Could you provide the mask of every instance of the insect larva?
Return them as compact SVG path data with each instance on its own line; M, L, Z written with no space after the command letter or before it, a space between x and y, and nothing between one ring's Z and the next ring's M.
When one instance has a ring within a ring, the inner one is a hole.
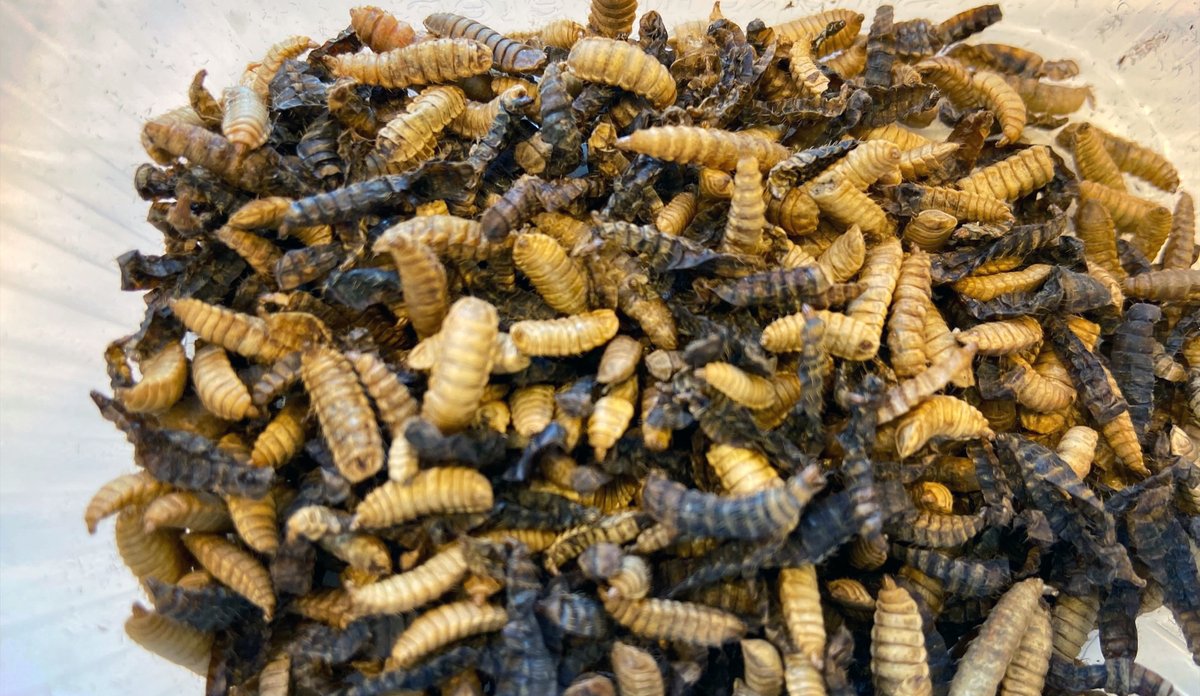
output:
M606 591L607 597L611 599L640 600L647 596L651 588L650 568L642 557L632 554L624 554L620 559L618 568L611 574L606 577L608 587Z
M247 152L258 148L265 144L270 134L270 123L267 105L263 97L250 86L238 85L226 89L223 95L223 118L221 126L222 134L240 152Z
M380 485L368 493L356 510L351 526L352 530L391 527L428 514L445 513L485 512L491 509L493 501L492 488L487 479L474 470L456 467L437 467L420 471L410 482L403 484L390 481Z
M1075 399L1076 391L1074 386L1057 380L1044 377L1035 371L1031 365L1018 355L1010 355L1008 359L1012 367L1002 378L1002 382L1013 394L1019 403L1026 408L1043 413L1059 411L1069 406Z
M730 206L724 236L721 243L722 250L730 252L751 254L757 252L762 243L762 231L766 223L762 179L756 159L752 157L744 157L738 160L732 188Z
M269 340L265 321L256 317L240 313L218 305L212 305L196 299L184 298L169 301L172 311L185 326L203 340L249 358L259 358L266 361L275 360L283 354L281 347Z
M1120 191L1125 191L1126 187L1120 170L1105 148L1101 138L1090 124L1082 123L1073 132L1073 153L1077 171L1082 178L1086 179Z
M1163 302L1194 300L1200 292L1200 272L1189 268L1155 271L1127 277L1122 284L1122 289L1127 297Z
M641 649L620 641L614 641L611 653L611 662L619 690L622 695L637 696L662 696L666 693L663 678L658 665L653 656ZM635 2L629 4L636 6ZM599 4L593 1L593 5Z
M423 401L421 415L445 433L457 431L467 426L473 420L487 382L493 361L493 345L498 332L498 313L491 304L473 297L463 297L454 303L446 316L441 335L443 348L441 354L432 367L428 390Z
M869 328L876 344L883 329L902 266L904 257L901 243L896 237L888 237L878 243L868 251L859 279L865 286L864 291L847 306L846 315Z
M667 640L694 645L717 647L740 638L746 631L746 625L735 616L721 610L698 604L653 598L631 600L603 597L605 608L616 621L636 635L653 640Z
M884 235L894 226L880 206L864 192L853 186L848 180L827 180L812 186L809 190L809 194L819 210L842 225L858 225L864 233L873 237Z
M805 40L810 40L824 31L829 24L838 21L845 22L844 27L824 40L816 53L820 56L828 55L848 47L853 43L864 21L864 15L850 10L834 9L799 18L771 27L779 41L784 44Z
M953 696L994 692L1002 680L1005 670L1018 648L1034 612L1038 610L1038 604L1044 585L1039 578L1031 578L1014 584L1000 599L984 622L979 634L971 643L952 681L949 693Z
M613 395L606 395L597 400L592 412L588 417L587 426L588 442L593 448L596 460L601 461L626 431L635 413L635 406L632 401Z
M430 248L406 235L399 234L380 238L373 247L377 253L389 252L398 271L410 320L420 337L432 336L437 333L447 313L448 293L445 267Z
M279 153L270 148L260 148L248 153L240 153L235 145L220 135L208 131L201 126L182 123L165 123L149 122L144 127L143 132L149 144L174 157L182 157L206 169L233 186L253 192L271 195L293 193L301 189L301 183L292 168L283 161Z
M333 536L343 534L348 531L350 519L349 514L323 505L306 505L296 510L289 516L285 526L287 540L292 543L298 539L304 539L310 541L318 541L327 536Z
M875 605L874 622L871 632L871 671L876 689L882 694L931 694L932 689L922 621L917 604L905 589L897 586L890 576L885 576Z
M417 414L419 405L397 376L377 354L369 352L351 352L346 354L358 375L360 381L375 404L381 420L393 439L402 439L406 423Z
M957 226L958 221L954 216L941 210L933 209L928 209L922 211L912 218L904 228L903 238L925 251L937 251L945 242Z
M779 590L781 610L791 644L793 648L817 664L823 659L826 637L815 567L811 564L780 569Z
M824 678L820 669L811 657L799 651L784 653L783 657L785 688L787 694L819 694L826 693Z
M129 507L141 506L170 491L170 486L160 482L144 470L137 473L122 475L106 483L93 495L85 511L84 519L90 534L94 534L100 521Z
M953 492L942 483L934 481L925 481L909 488L909 494L918 510L932 512L947 515L953 513L954 501Z
M1019 139L1026 123L1027 113L1025 104L1016 90L1011 87L1002 75L988 71L977 71L972 75L971 82L972 88L979 94L979 100L993 112L1001 128L1002 136L998 142L1000 146L1016 143Z
M1179 176L1175 167L1162 155L1136 142L1126 139L1104 130L1092 124L1091 128L1100 139L1114 161L1121 170L1138 177L1165 191L1174 192L1179 186ZM1077 126L1069 126L1060 133L1057 139L1060 144L1068 145Z
M1103 205L1119 228L1135 229L1146 219L1151 210L1162 207L1147 199L1137 197L1122 191L1116 190L1095 182L1083 180L1079 182L1081 201L1096 201Z
M144 581L153 578L168 584L173 583L187 571L188 565L179 542L178 533L171 531L159 531L149 532L145 530L144 516L145 508L139 505L130 505L121 510L116 518L115 537L118 551L123 561L137 579Z
M361 534L342 534L322 537L318 542L322 549L357 570L374 575L391 572L391 560L389 550L381 539Z
M752 416L756 426L764 430L771 430L782 424L791 414L792 410L805 395L805 389L812 390L816 385L812 381L807 388L799 374L789 371L776 373L773 378L774 400L768 408L755 411ZM813 362L814 368L823 370L824 366L818 366L815 362L824 362L824 357ZM816 350L820 350L820 340L816 340ZM805 346L812 353L814 346Z
M516 388L509 399L509 407L516 432L526 438L532 437L546 428L552 420L555 406L554 401L555 386L548 384L538 384Z
M203 127L205 125L200 115L188 104L151 118L143 127L141 135L141 143L146 153L155 163L165 166L174 163L179 154L157 143L151 135L153 131L161 134L162 127L175 125Z
M266 619L270 620L276 604L276 600L270 574L254 556L218 535L187 532L182 538L184 544L197 561L219 581L247 599L262 610Z
M1096 625L1100 604L1100 598L1097 592L1093 591L1083 595L1065 592L1060 592L1053 608L1051 623L1053 633L1052 644L1053 652L1063 658L1070 661L1078 658L1089 634Z
M819 310L815 315L825 324L824 346L830 354L850 360L868 360L877 353L881 338L868 324L841 313ZM774 321L764 328L760 343L766 349L775 353L802 350L805 345L805 332L806 318L801 312Z
M804 36L793 42L789 54L789 71L793 80L800 89L810 97L819 98L821 94L825 92L829 85L829 79L823 74L814 61L813 49L811 43L812 36Z
M341 474L352 482L361 481L374 475L383 465L384 457L382 441L371 407L349 360L335 349L323 346L316 346L303 353L301 375L336 466Z
M249 391L232 366L225 349L218 345L206 345L196 351L192 364L192 381L197 394L207 410L225 420L238 420L255 416L257 411L252 402Z
M642 343L628 336L618 335L609 342L601 356L597 371L597 381L602 384L612 384L625 381L633 375L642 357L643 348Z
M950 396L931 396L901 419L896 431L896 449L900 458L906 458L917 452L932 438L939 437L955 440L963 440L988 437L992 435L988 420L980 411L963 400Z
M143 648L174 663L184 667L201 676L207 675L214 634L203 632L164 617L135 603L132 607L132 614L124 624L125 634Z
M413 42L415 35L412 27L406 22L399 20L390 13L375 6L363 6L350 9L350 25L362 43L376 53L382 53L409 45Z
M340 587L314 591L295 598L287 605L288 610L306 618L338 629L343 631L357 618L346 589Z
M1035 319L1027 316L1009 320L1002 320L982 323L955 334L960 343L972 342L976 344L978 354L986 356L1006 355L1023 352L1041 343L1043 336L1042 325Z
M575 43L568 56L567 63L572 72L582 80L619 87L645 98L656 108L662 109L674 103L676 96L675 83L667 68L633 44L602 37L588 37Z
M467 39L442 39L424 41L382 53L341 54L325 57L326 67L337 77L350 77L363 84L395 89L419 85L445 83L486 72L492 67L492 52L487 46Z
M588 18L588 29L600 36L616 39L626 37L631 33L638 4L635 0L591 0Z
M286 652L281 652L268 660L259 673L257 678L258 682L258 691L261 696L288 696L291 683L292 656Z
M861 229L856 225L852 225L845 233L837 237L834 241L820 256L816 262L830 281L839 283L847 281L855 276L862 267L866 256L866 244Z
M958 108L972 108L980 105L980 96L972 83L971 75L963 64L957 60L948 56L938 56L925 59L916 64L915 68L926 81L936 86L945 97Z
M887 344L892 357L892 366L898 378L914 377L925 370L926 360L924 335L926 306L925 299L931 294L930 256L920 249L913 249L902 263L894 292L890 318L888 322Z
M1050 663L1052 651L1052 634L1050 614L1049 610L1042 606L1037 606L1034 610L1016 651L1008 665L1000 689L1000 694L1018 696L1036 696L1043 693L1043 687Z
M403 164L415 161L426 151L431 143L435 143L439 134L451 121L462 113L466 106L466 99L461 89L453 86L432 86L424 89L407 106L405 112L389 120L376 134L376 151L391 164Z
M273 277L275 267L283 253L275 244L264 238L244 230L227 226L223 226L214 233L217 239L244 259L255 271L264 276Z
M960 146L958 143L931 143L911 149L903 150L900 154L898 165L901 179L910 181L932 175L941 172L950 158L956 154Z
M1083 242L1085 254L1089 262L1094 263L1103 268L1115 278L1121 281L1126 277L1126 273L1120 262L1116 244L1116 234L1114 222L1106 207L1096 200L1081 200L1075 218L1076 236Z
M265 105L270 102L271 96L270 84L283 65L288 61L297 58L308 50L317 48L317 44L308 37L298 35L288 37L273 44L268 50L262 60L255 64L248 66L242 78L242 84L251 87L260 98Z
M885 140L896 144L903 151L908 151L936 144L935 141L931 140L920 134L905 128L895 122L884 125L863 130L854 130L858 138L864 141L877 140Z
M543 51L506 37L479 22L451 13L435 13L425 18L424 25L430 31L442 36L455 39L465 38L479 42L492 50L493 67L501 71L518 73L535 71L544 64L546 57Z
M161 528L189 529L193 531L210 532L221 532L230 530L230 520L228 511L224 503L217 497L210 494L200 494L188 491L180 491L162 494L147 505L143 514L143 522L146 533L151 533Z
M663 233L676 235L681 234L696 214L697 206L697 198L695 193L690 191L683 191L672 198L655 216L655 227Z
M1186 192L1181 192L1172 217L1172 228L1163 245L1163 255L1161 263L1161 270L1169 270L1190 268L1194 261L1194 257L1196 218L1192 196Z
M885 140L865 141L828 168L815 179L814 184L829 180L844 180L857 189L865 191L869 186L880 180L897 183L901 151L897 145Z
M115 396L128 411L135 413L147 413L165 410L175 404L181 397L187 385L188 365L184 347L179 342L170 342L158 351L142 360L140 364L142 379L131 387L123 387L115 390Z
M954 282L951 286L954 290L962 295L982 301L987 301L1008 293L1030 291L1039 287L1055 268L1047 264L1032 264L1019 271L1005 272L988 275L979 275L978 269L975 274Z
M938 210L948 214L959 220L976 220L982 222L1011 223L1014 219L1010 207L1004 202L991 196L941 187L922 187L923 193L918 204L919 211Z
M1010 75L1003 75L1004 79L1017 93L1025 104L1028 112L1052 115L1069 115L1079 110L1085 103L1093 101L1093 94L1090 86L1074 86L1049 83L1040 79Z
M955 185L961 190L989 196L1000 200L1013 201L1043 187L1054 178L1054 164L1048 147L1039 145L1025 149L1000 161L976 171L969 176L959 180Z
M274 495L268 495L257 500L229 494L225 500L234 529L248 547L261 554L273 555L279 547L279 537L277 521L277 507Z
M516 237L513 247L513 260L517 266L529 279L537 291L550 306L560 312L570 315L582 314L588 311L588 288L587 277L577 261L567 255L566 250L550 236L537 233L522 233Z
M509 333L518 350L528 356L564 356L579 355L608 342L617 332L619 324L616 314L607 308L554 320L524 320L512 323Z
M276 229L281 225L284 215L287 211L292 201L288 198L275 196L255 199L244 204L231 214L226 223L228 227L247 230L256 229Z
M481 139L487 134L500 111L502 97L498 95L487 102L466 101L465 106L460 113L449 122L446 127L452 132L459 136L473 140Z
M617 148L651 156L660 159L681 164L696 164L728 172L735 171L739 159L746 156L752 156L758 159L760 169L765 171L787 158L790 153L787 148L762 136L691 126L661 126L641 129L619 139L616 143Z
M731 364L718 361L709 363L697 371L697 375L703 379L712 387L728 397L734 402L751 409L763 409L771 406L774 401L774 389L770 380L744 371Z
M740 644L743 659L745 684L753 693L763 696L779 696L783 687L783 663L778 651L769 641L761 639L743 639Z
M733 495L743 495L783 486L783 482L765 456L755 451L713 442L706 454L706 459L722 483L723 488Z
M389 663L393 668L406 669L416 664L425 656L448 644L473 635L500 630L508 620L508 615L503 608L488 604L478 605L469 599L442 605L426 612L412 621L392 646Z
M831 70L844 80L848 80L861 74L867 66L867 37L864 35L859 37L848 47L836 55L823 59L821 65Z
M1163 206L1155 206L1148 211L1145 217L1139 224L1131 241L1148 259L1156 258L1163 244L1170 234L1173 224L1173 220L1170 210Z

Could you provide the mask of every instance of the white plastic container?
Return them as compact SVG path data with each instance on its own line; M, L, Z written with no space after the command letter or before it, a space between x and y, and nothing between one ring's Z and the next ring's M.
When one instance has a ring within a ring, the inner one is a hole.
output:
M91 4L10 0L0 4L3 35L0 46L0 491L0 692L9 696L203 693L199 678L139 650L123 634L122 623L140 592L114 551L111 520L90 538L81 519L86 501L101 483L132 468L130 448L115 430L98 416L86 392L106 385L101 353L107 341L135 330L141 315L141 297L119 292L115 256L131 248L159 250L159 233L145 223L146 205L132 191L132 171L146 158L137 141L142 120L184 102L193 72L205 67L214 92L232 81L276 39L301 32L323 41L347 25L349 4L310 0L263 4L219 0L190 4L128 0ZM1200 6L1193 0L1162 3L1148 0L1016 0L1003 3L1005 19L980 37L1039 50L1049 58L1076 58L1084 80L1095 86L1098 118L1105 126L1158 148L1178 165L1186 188L1200 194ZM430 11L455 11L502 29L537 25L562 14L583 21L587 3L576 0L414 0L388 7L415 24ZM1165 612L1143 616L1140 661L1170 679L1184 693L1200 696L1200 675ZM740 24L759 16L770 23L840 4L871 13L876 2L726 1L721 9ZM662 0L644 3L642 10L658 9L669 25L707 15L705 3ZM946 18L971 2L898 2L897 18Z

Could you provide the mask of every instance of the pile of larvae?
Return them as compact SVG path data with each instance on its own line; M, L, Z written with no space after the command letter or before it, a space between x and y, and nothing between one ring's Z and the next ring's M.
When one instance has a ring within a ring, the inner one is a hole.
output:
M586 24L564 19L508 36L453 13L427 16L422 32L375 6L352 9L349 28L322 45L301 36L280 41L217 98L196 75L184 106L147 122L136 184L165 250L119 258L123 289L146 292L142 326L105 351L112 392L91 397L131 443L137 470L103 485L84 514L90 531L114 515L117 549L146 594L124 626L132 641L207 678L207 694L713 695L905 694L1176 693L1161 676L1137 662L1137 616L1165 605L1200 656L1200 453L1200 290L1192 201L1164 156L1070 115L1092 97L1073 62L969 38L1002 18L994 4L938 21L833 9L775 24L733 22L720 13L670 26L631 0L593 0ZM1092 629L1098 629L1103 663L1077 660Z

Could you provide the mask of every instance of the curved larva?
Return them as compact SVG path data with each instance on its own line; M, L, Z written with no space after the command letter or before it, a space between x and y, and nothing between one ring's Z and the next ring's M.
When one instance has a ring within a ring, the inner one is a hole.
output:
M381 237L373 246L376 253L389 252L398 271L410 321L420 337L424 338L437 333L448 311L448 293L446 269L432 249L406 235Z
M744 678L746 685L755 694L762 696L779 696L784 684L784 672L782 660L778 651L770 642L762 639L744 639L740 643L744 667Z
M423 657L443 646L472 635L496 631L502 628L509 618L503 608L486 604L481 606L469 599L439 606L414 619L393 644L389 663L396 668L405 669L413 666Z
M269 495L257 500L235 496L227 496L226 503L235 531L248 547L261 554L273 555L277 550L280 544L275 496Z
M817 258L816 263L825 273L830 282L846 282L855 276L862 267L866 257L866 243L860 227L853 224L845 233L837 237L831 245Z
M192 364L192 379L195 390L205 408L221 419L235 421L257 415L257 408L253 405L249 390L235 371L224 348L219 345L206 345L196 350Z
M665 687L663 678L655 659L646 651L619 641L614 641L611 653L611 662L621 696L665 696Z
M896 446L898 455L904 459L921 449L931 438L938 437L959 440L990 437L992 433L987 419L979 410L962 400L952 396L939 395L931 397L902 418L896 431Z
M568 356L581 354L606 343L618 332L619 322L615 313L609 309L602 309L554 320L525 320L512 323L509 332L518 350L528 356Z
M308 37L299 35L289 37L277 42L270 47L261 61L247 68L242 80L242 84L250 86L259 96L265 104L270 100L270 83L286 61L297 58L308 50L316 48L317 44Z
M220 582L244 597L262 610L266 619L270 620L276 604L274 589L269 572L254 556L220 535L192 533L183 534L183 543L200 564Z
M405 112L388 121L376 134L376 151L391 164L402 164L413 161L433 143L444 128L466 108L466 99L462 90L453 86L432 86L424 89L406 108Z
M437 554L415 569L386 578L374 583L349 589L350 597L356 612L361 616L398 613L409 611L429 603L457 586L466 573L467 563L462 544L454 544Z
M1054 164L1049 147L1038 145L1023 150L1003 160L977 170L970 175L956 182L956 186L962 190L993 197L1000 200L1013 201L1043 187L1055 177Z
M588 29L603 37L614 38L631 33L638 5L637 0L591 0L588 18Z
M724 444L714 443L709 448L706 454L706 458L727 491L735 495L749 494L769 488L781 487L785 484L765 456L755 451Z
M184 667L201 676L207 675L214 634L197 630L148 610L138 604L133 604L131 615L124 624L126 634L143 648L169 661Z
M644 97L660 110L672 104L676 98L676 83L667 68L633 44L601 37L588 37L575 43L568 56L567 63L572 72L583 80L616 86Z
M258 148L265 144L270 134L270 123L268 109L263 97L250 86L239 85L225 89L223 96L223 105L222 134L241 152L247 152Z
M538 233L522 233L515 238L512 253L514 263L528 278L538 293L555 310L568 315L582 314L588 310L588 281L583 269L553 237Z
M143 516L143 524L147 533L151 533L161 528L174 528L205 532L221 532L228 531L231 523L227 507L218 497L210 494L187 491L177 491L165 494L153 500L146 506Z
M172 490L170 486L160 482L144 471L120 476L106 483L93 495L86 508L84 517L89 533L94 534L100 521L128 507L144 505L163 494Z
M118 514L114 530L117 548L123 561L137 579L144 581L150 577L166 583L174 583L188 570L188 563L178 541L178 533L174 531L162 531L146 532L144 522L144 507L126 507Z
M438 467L420 471L409 483L401 484L391 481L384 483L368 493L357 508L351 524L351 530L390 527L428 514L448 513L486 512L491 509L493 502L492 487L488 479L475 470L457 467Z
M375 6L363 6L350 9L351 27L364 45L376 53L382 53L412 44L415 35L412 26L406 22L399 20L392 14Z
M681 164L696 164L728 172L735 170L739 159L748 155L757 158L761 170L767 170L788 157L790 152L787 148L763 136L692 126L660 126L637 130L617 140L616 148L630 151Z
M117 389L115 395L126 409L135 413L143 413L161 411L173 405L180 399L187 384L188 364L183 346L177 342L171 342L158 351L141 362L142 379L131 387Z
M708 363L696 373L716 390L724 394L736 403L752 409L763 409L772 405L775 399L774 388L769 379L748 373L728 363L716 361Z
M471 297L464 297L456 301L447 314L441 332L443 350L431 369L428 388L422 404L421 415L445 433L456 431L466 427L472 422L483 395L493 362L493 343L498 332L499 317L496 308L486 301Z
M303 446L305 437L305 422L309 407L308 400L304 398L289 398L286 404L267 425L254 441L249 461L256 466L266 466L277 468L289 462Z
M864 14L844 9L834 9L794 19L771 27L781 43L790 43L819 35L831 23L839 20L845 22L845 26L822 43L818 55L827 55L850 46L856 38L864 20Z
M393 439L403 439L404 427L408 420L417 415L419 404L399 378L375 352L351 352L346 355L354 367L360 381L375 404L381 420Z

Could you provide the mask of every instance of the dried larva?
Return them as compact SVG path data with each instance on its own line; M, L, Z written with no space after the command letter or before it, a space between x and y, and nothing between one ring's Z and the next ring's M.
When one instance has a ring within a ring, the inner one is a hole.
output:
M215 236L224 244L244 259L255 271L264 276L273 277L275 267L283 253L275 244L255 234L239 229L228 226L224 226L216 231Z
M431 336L437 333L446 315L448 307L446 269L433 251L422 243L404 235L395 235L378 240L375 246L377 252L389 252L399 273L405 299L405 305L414 328L421 337Z
M123 561L137 579L143 581L153 578L165 583L173 583L188 570L187 562L179 541L178 533L164 530L151 532L145 530L144 516L145 506L131 505L118 512L115 527L115 537L118 551Z
M932 689L922 619L916 603L906 590L897 586L890 576L885 576L875 605L874 622L871 632L871 670L876 689L882 694L932 694Z
M516 237L512 252L513 260L520 271L528 277L531 283L548 305L561 313L571 315L583 314L588 311L588 280L579 262L567 255L566 251L552 236L536 233L522 233Z
M940 56L923 59L915 67L926 81L936 86L943 95L959 108L967 108L980 106L981 96L973 85L970 72L961 62L948 56Z
M816 263L822 270L827 278L833 282L845 282L854 277L862 267L866 257L866 246L865 239L860 228L856 225L852 225L845 233L841 235L821 254Z
M898 455L903 458L913 455L935 436L955 440L965 440L988 437L992 435L988 420L980 411L963 400L950 396L932 396L902 418L896 431L896 447Z
M864 21L864 15L853 11L842 9L833 9L789 21L770 27L781 43L789 43L814 37L822 33L829 24L838 21L844 22L844 27L822 42L818 55L827 55L849 47L854 41Z
M259 673L258 678L258 688L260 696L288 696L291 683L291 674L292 658L289 653L281 652L269 660Z
M918 204L919 211L937 210L948 214L960 221L973 220L982 222L1009 223L1014 220L1011 208L1003 201L988 195L941 187L922 187L923 194Z
M306 505L292 512L285 524L287 539L290 543L302 538L309 541L318 541L327 536L341 535L349 529L350 515L346 513L332 509L323 505Z
M731 193L730 207L721 248L729 252L751 254L759 250L762 243L762 231L766 224L762 178L755 157L744 157L738 160Z
M616 314L610 309L602 309L559 319L547 320L524 320L512 323L509 333L518 350L528 356L562 356L579 355L606 343L616 335L619 325Z
M831 166L815 179L814 184L829 180L836 181L843 180L859 190L864 190L878 181L883 180L887 183L898 183L901 149L895 144L885 140L868 140L852 150L843 158Z
M768 488L754 493L734 496L720 496L693 490L657 475L648 478L642 491L642 506L650 515L684 533L700 537L739 539L777 538L795 527L800 512L824 485L824 479L815 467L808 467L789 479L784 487Z
M844 80L848 80L861 74L866 67L867 59L867 36L861 35L849 47L836 54L822 60L821 65L831 70Z
M1083 202L1096 201L1103 205L1119 228L1132 230L1137 228L1145 219L1150 211L1160 207L1150 200L1134 196L1123 191L1116 190L1095 182L1083 180L1079 182L1080 197Z
M1007 667L1017 650L1034 613L1038 610L1038 604L1044 585L1040 579L1032 578L1014 584L1000 599L984 622L980 633L971 643L951 684L949 693L953 696L992 692L999 686Z
M180 125L201 127L205 125L200 115L188 104L151 118L143 128L141 136L141 143L147 155L156 163L165 166L173 163L180 154L171 151L156 143L151 133L162 128L150 128L151 124L158 126Z
M345 355L352 364L362 385L375 403L381 421L387 428L393 439L401 438L406 424L413 417L417 415L419 404L399 378L376 353L364 352L350 352Z
M1073 385L1065 384L1061 381L1041 375L1024 359L1016 355L1007 357L1011 367L1002 378L1003 383L1013 394L1016 399L1023 407L1042 413L1052 413L1066 408L1075 401L1076 391Z
M874 200L847 180L841 180L827 180L812 186L809 190L809 194L820 211L839 223L845 225L858 225L864 233L872 237L879 237L895 227L884 211Z
M437 139L439 133L466 109L466 99L461 89L453 86L434 86L423 89L406 107L405 112L389 120L376 134L376 152L390 164L400 165L418 160Z
M1020 353L1040 344L1043 338L1042 326L1036 319L1027 316L1014 319L982 323L955 335L960 343L972 343L976 344L978 354L986 356L1007 355Z
M1017 696L1036 696L1043 693L1044 682L1049 669L1052 651L1052 635L1050 612L1043 605L1035 608L1025 632L1021 639L1016 651L1008 665L1000 689L1001 694Z
M323 590L315 591L296 598L287 605L288 610L306 618L344 631L357 617L346 589L339 587Z
M89 533L94 534L100 521L127 508L145 505L170 490L168 485L160 482L145 471L120 476L104 484L93 496L87 506L84 517Z
M414 41L415 34L411 25L398 19L390 13L375 6L363 6L350 9L351 27L362 43L376 53L382 53L409 45Z
M1192 196L1186 192L1181 192L1172 216L1172 228L1163 245L1162 270L1184 269L1191 267L1195 259L1196 216Z
M348 564L350 568L373 575L391 572L391 564L390 551L381 539L362 534L343 534L323 537L318 542L321 548L336 558Z
M444 646L470 636L500 630L508 620L508 615L503 608L487 604L479 605L470 600L445 604L428 611L414 619L396 640L391 649L390 663L400 669L412 668L420 659Z
M1027 119L1027 109L1019 93L1009 85L1002 75L988 71L977 71L971 77L971 87L978 95L978 100L993 112L1001 128L1002 136L998 144L1002 146L1017 142L1021 136Z
M407 483L402 484L390 481L380 485L367 494L356 510L351 526L351 530L382 528L398 525L426 514L482 512L490 510L494 501L490 482L475 470L456 467L437 467L422 470Z
M181 397L187 385L188 363L183 346L177 342L172 342L165 345L158 351L142 360L139 366L142 374L141 380L133 386L116 389L114 394L126 409L135 413L149 413L162 411L174 405Z
M1193 301L1200 293L1200 271L1188 268L1154 271L1128 277L1122 282L1122 289L1127 297L1163 302L1182 301Z
M810 97L819 98L821 94L825 92L829 85L829 79L823 74L814 61L813 51L811 43L812 36L803 36L794 41L788 54L789 60L789 70L793 80L800 89Z
M969 176L959 180L956 184L962 190L985 195L1002 200L1013 201L1043 187L1054 178L1054 164L1048 147L1039 145L1028 148L986 167L977 170Z
M697 210L697 198L695 193L688 191L684 191L673 197L655 216L655 227L666 234L681 234L694 217Z
M728 172L734 171L737 167L738 160L746 156L753 156L758 160L760 169L767 170L787 158L790 153L787 148L762 136L691 126L662 126L641 129L619 139L615 144L618 148L681 164L696 164Z
M617 570L606 578L608 586L606 593L609 598L614 599L639 600L647 596L651 588L650 568L642 557L634 554L625 554L621 559Z
M925 251L936 251L942 247L957 226L958 220L952 215L941 210L933 209L922 210L905 225L903 233L903 238Z
M780 569L779 590L781 610L791 646L817 664L823 659L826 639L825 628L815 567L810 565Z
M254 150L265 144L270 135L270 125L268 109L263 97L250 86L240 85L225 89L223 96L223 117L221 130L226 139L236 147L239 152Z
M522 73L536 70L544 64L546 57L543 51L506 37L479 22L451 13L435 13L425 18L424 23L427 29L441 36L458 39L463 38L474 40L490 48L493 53L493 66L500 71Z
M611 661L615 677L621 694L632 696L664 696L665 692L663 677L653 656L641 649L620 641L614 641L611 653Z
M143 514L143 525L148 534L162 528L188 529L192 531L207 532L220 532L229 531L231 524L229 513L224 503L217 496L186 491L179 491L164 494L156 498L147 505Z
M1089 123L1083 123L1073 132L1073 153L1078 173L1083 178L1120 191L1126 190L1122 173L1105 148L1101 138Z
M132 614L126 621L124 627L126 635L145 649L176 664L184 667L201 676L207 675L214 636L211 632L203 632L161 616L135 603L132 609Z
M887 344L892 357L892 366L897 376L903 378L914 376L925 370L926 360L924 334L926 306L925 299L931 294L930 256L920 249L914 249L903 261L896 284L888 325Z
M536 384L515 389L509 397L509 407L512 417L513 427L519 435L528 438L538 434L550 424L554 414L554 400L555 386L548 384Z
M1174 192L1179 186L1179 176L1175 167L1162 155L1142 145L1091 125L1091 128L1100 139L1114 161L1121 170L1138 177L1165 191ZM1077 126L1070 126L1062 131L1058 137L1058 141L1065 145L1069 143Z
M941 173L950 159L956 154L960 146L958 143L945 143L931 143L901 152L898 164L901 180L910 181Z
M423 401L421 415L444 432L452 432L466 427L473 419L488 380L493 361L493 346L498 330L498 315L495 307L478 298L464 297L455 302L447 314L442 331L442 353L432 367L428 390Z
M924 481L910 488L909 492L914 504L920 511L935 512L939 514L948 515L953 512L954 500L952 491L946 486L941 483L933 481Z
M761 639L743 639L740 644L743 659L745 684L754 693L763 696L779 696L783 687L783 664L779 652L769 641Z
M221 536L189 532L182 536L183 543L200 564L220 582L244 597L262 610L267 619L271 619L276 603L275 594L269 573L255 557Z
M266 322L257 317L242 314L218 305L209 304L199 300L189 298L170 301L170 306L173 312L185 326L203 340L248 358L259 358L268 362L281 357L284 352L280 346L268 338Z
M716 647L740 639L746 632L746 625L735 616L723 611L703 605L655 598L628 600L617 598L604 598L605 608L615 621L640 637L656 640L667 640L694 645Z
M419 42L382 53L343 54L325 57L326 66L336 76L350 77L363 84L395 89L419 85L446 83L462 78L485 73L492 66L492 52L487 46L468 39L448 39L444 38Z
M900 383L884 394L882 402L877 411L877 419L880 424L886 423L906 413L925 399L941 389L964 371L969 371L971 363L977 351L975 344L968 343L961 346L950 345L949 350L937 353L930 366L914 377ZM937 311L928 307L926 311Z
M766 457L755 451L729 445L714 443L709 448L706 454L706 459L722 483L725 490L734 495L749 494L767 489L783 486L783 482Z
M708 363L696 373L713 388L730 398L734 402L751 409L763 409L772 405L775 397L773 385L770 380L744 371L731 364L718 361Z
M226 497L226 504L233 527L243 542L251 549L261 554L274 555L280 544L277 519L277 504L273 495L268 495L258 500L231 495Z
M331 347L315 347L304 353L301 372L304 383L339 472L353 483L373 476L382 467L384 458L381 439L373 412L349 360Z
M192 362L192 381L196 392L206 409L220 418L234 421L254 416L258 411L253 404L248 389L232 366L227 353L220 345L206 345L197 350Z
M1045 264L1032 264L1019 271L1004 272L981 276L978 272L953 283L951 287L960 294L981 301L988 301L1005 294L1035 290L1048 278L1055 267Z
M582 80L619 87L645 98L658 109L674 103L676 96L675 83L666 67L656 61L635 45L602 37L589 37L574 43L567 60L570 70Z
M597 460L602 461L608 452L624 434L632 420L635 412L635 405L632 401L616 396L609 395L599 398L587 420L588 443L592 446Z
M1100 604L1100 596L1094 592L1082 595L1064 592L1060 592L1052 611L1051 625L1053 633L1052 642L1053 652L1064 659L1070 661L1078 658L1090 633L1096 625Z
M631 33L638 5L637 0L591 0L588 18L588 29L601 36L611 38L619 38L627 36Z

